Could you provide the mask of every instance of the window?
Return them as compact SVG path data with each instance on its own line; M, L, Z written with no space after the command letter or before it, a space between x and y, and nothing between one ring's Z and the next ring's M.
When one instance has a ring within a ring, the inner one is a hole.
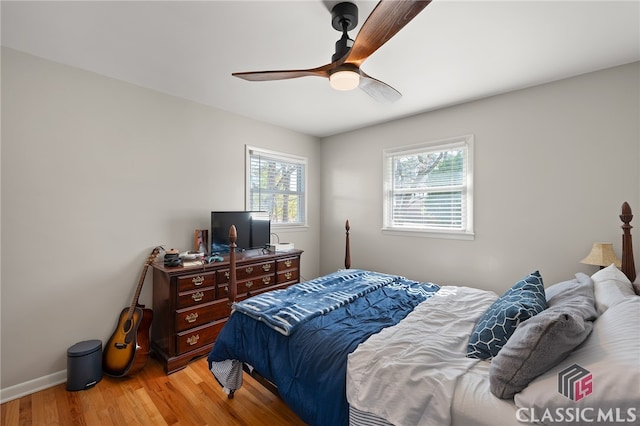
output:
M246 177L247 210L262 211L269 211L272 225L306 225L306 175L307 159L290 155L260 149L247 146L246 151Z
M473 136L468 135L440 141L405 147L384 150L384 220L383 229L387 231L406 231L420 233L426 236L434 236L465 239L473 239L472 209L473 205L472 167L473 161Z

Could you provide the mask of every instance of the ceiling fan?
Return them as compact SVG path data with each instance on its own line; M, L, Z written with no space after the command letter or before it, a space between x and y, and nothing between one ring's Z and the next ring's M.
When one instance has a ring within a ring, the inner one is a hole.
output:
M335 5L332 10L332 27L342 32L342 36L335 44L336 50L331 63L316 68L296 70L288 70L245 72L231 73L236 77L251 81L264 81L290 79L309 76L316 76L329 78L331 87L338 90L351 90L358 87L374 99L381 102L392 102L398 100L401 96L400 92L387 84L368 75L360 68L363 62L397 33L425 8L432 1L398 0L380 0L365 22L354 40L349 37L348 32L357 26L358 10L355 4L348 2L343 2Z

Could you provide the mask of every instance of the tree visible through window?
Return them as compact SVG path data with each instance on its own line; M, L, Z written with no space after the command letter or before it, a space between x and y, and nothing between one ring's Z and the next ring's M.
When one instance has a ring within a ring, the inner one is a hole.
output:
M472 141L470 136L433 144L425 144L385 151L385 229L463 233L472 234L471 209L472 205L471 176Z
M306 190L305 177L307 160L304 158L291 156L284 154L247 147L247 209L252 210L265 211L270 212L271 224L306 225L306 201L305 194Z

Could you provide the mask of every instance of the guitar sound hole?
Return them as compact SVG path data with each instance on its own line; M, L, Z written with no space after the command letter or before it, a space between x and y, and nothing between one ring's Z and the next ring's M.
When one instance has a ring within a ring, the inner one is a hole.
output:
M132 320L126 320L123 325L123 329L125 332L129 332L132 324Z

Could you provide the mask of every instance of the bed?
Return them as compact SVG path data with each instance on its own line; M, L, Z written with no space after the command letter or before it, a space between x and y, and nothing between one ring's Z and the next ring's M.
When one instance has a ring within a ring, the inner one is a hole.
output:
M445 425L592 424L640 423L640 294L633 284L636 277L631 238L632 211L626 202L622 207L622 266L609 265L591 276L579 273L566 281L545 286L539 273L534 270L501 295L472 287L439 285L371 271L350 268L347 221L345 269L281 290L236 302L236 291L229 289L233 312L208 357L211 373L231 399L241 386L243 372L253 375L281 397L304 422L313 425ZM232 269L230 286L236 284Z

